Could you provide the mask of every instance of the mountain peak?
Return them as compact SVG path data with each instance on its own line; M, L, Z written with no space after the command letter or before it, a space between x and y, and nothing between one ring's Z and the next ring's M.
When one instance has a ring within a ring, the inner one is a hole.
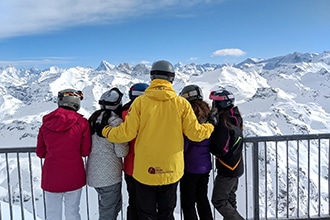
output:
M115 68L115 65L111 64L104 60L103 59L99 65L96 70L99 71L109 71Z

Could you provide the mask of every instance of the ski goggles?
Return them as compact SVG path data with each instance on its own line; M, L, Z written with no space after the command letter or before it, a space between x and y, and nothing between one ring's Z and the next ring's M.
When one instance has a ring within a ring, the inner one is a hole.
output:
M209 97L210 100L221 101L233 99L235 98L233 94L223 95L219 95L218 91L211 91Z
M68 91L60 92L58 93L58 97L61 98L69 96L72 96L79 97L80 100L83 100L84 96L82 92L83 91L78 90L76 91Z

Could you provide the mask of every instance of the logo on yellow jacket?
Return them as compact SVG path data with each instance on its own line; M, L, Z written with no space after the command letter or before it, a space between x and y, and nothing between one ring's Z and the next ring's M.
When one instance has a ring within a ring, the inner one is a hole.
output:
M159 174L168 173L172 173L175 172L171 170L165 171L163 169L159 167L149 167L148 169L148 173L151 174Z

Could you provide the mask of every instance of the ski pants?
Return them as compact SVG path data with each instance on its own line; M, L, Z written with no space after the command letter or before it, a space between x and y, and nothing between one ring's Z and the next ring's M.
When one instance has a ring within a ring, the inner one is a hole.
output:
M127 186L128 198L127 217L126 216L127 220L138 220L137 208L136 201L136 194L135 185L135 181L133 177L127 174L125 174L125 181Z
M181 206L183 214L184 219L195 220L213 220L213 218L209 200L208 197L208 191L209 173L201 174L194 174L185 172L183 176L180 181L180 186ZM197 217L196 208L197 207L198 216Z
M46 220L62 220L62 211L63 201L64 203L64 212L65 220L80 220L81 218L79 211L80 209L80 202L82 189L81 188L77 190L60 193L56 193L45 191L46 213Z
M104 187L95 187L95 191L96 190L98 194L98 198L99 220L108 220L113 219L113 220L117 219L118 213L120 212L122 204L121 190L122 182L120 182L113 185Z
M178 182L172 184L156 186L152 186L143 184L135 180L136 194L139 219L140 220L174 220L174 216L173 213L176 206L177 194L177 190Z
M218 175L217 174L214 184L213 192L212 197L212 202L214 206L221 215L223 216L224 220L243 220L244 218L238 213L237 208L236 193L238 186L238 177L225 177Z

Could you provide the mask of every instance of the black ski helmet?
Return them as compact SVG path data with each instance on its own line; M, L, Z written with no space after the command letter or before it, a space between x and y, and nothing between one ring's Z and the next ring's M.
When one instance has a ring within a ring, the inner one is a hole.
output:
M222 89L215 91L211 91L210 94L209 99L212 100L214 106L220 110L222 110L233 107L234 105L235 98L233 94L230 92L224 89Z
M189 101L198 100L203 100L203 95L202 91L200 87L196 85L186 85L179 94L181 96L185 98Z
M73 111L78 111L80 108L80 101L83 100L83 94L81 91L72 89L66 89L58 92L57 103L59 107L65 107L75 110Z
M168 81L172 83L174 79L175 75L175 73L173 65L169 62L164 60L162 60L154 62L151 68L150 74L151 80L156 79L163 79Z

